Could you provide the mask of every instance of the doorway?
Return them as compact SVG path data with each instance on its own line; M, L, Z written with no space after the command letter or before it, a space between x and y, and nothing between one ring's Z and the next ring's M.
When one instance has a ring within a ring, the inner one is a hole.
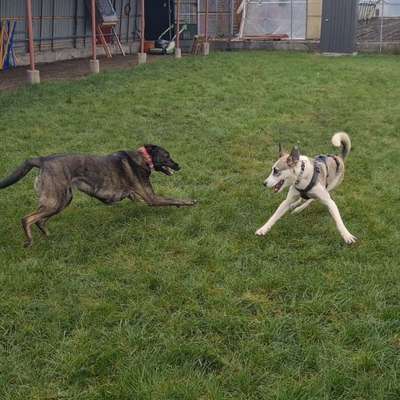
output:
M356 49L356 33L357 11L358 7L357 0L323 0L321 35L321 40L320 44L321 48L321 52L334 53L353 53Z
M145 7L145 40L155 40L174 23L174 0L147 0ZM164 39L168 39L171 40L174 33L173 28Z

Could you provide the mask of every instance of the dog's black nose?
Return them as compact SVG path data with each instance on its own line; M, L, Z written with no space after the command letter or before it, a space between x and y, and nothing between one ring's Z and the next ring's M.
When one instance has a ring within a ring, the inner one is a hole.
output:
M263 182L263 186L267 187L265 186L267 186L267 183L265 182Z

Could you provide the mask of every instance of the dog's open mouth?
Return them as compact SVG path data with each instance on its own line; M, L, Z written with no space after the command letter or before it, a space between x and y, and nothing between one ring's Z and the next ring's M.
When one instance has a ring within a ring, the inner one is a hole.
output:
M282 180L280 180L277 184L273 186L273 191L276 193L280 190L284 183L284 182L283 178Z
M171 168L167 166L162 166L162 168L163 172L169 176L170 176L174 174L174 170Z

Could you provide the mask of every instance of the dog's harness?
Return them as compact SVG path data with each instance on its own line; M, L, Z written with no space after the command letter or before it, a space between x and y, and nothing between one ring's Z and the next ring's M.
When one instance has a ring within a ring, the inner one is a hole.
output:
M328 172L327 159L329 158L333 158L336 164L336 173L338 173L340 166L340 161L336 155L318 155L315 159L315 161L322 162L325 164L327 172L327 178L328 176Z
M154 165L152 159L147 150L144 146L138 149L138 151L142 156L144 158L145 162L150 169L152 170L154 169Z
M327 158L329 157L333 158L336 164L336 174L339 170L340 162L336 155L318 155L314 160L314 167L313 174L311 180L308 185L304 189L300 189L297 187L304 173L305 169L305 163L302 159L301 166L301 170L299 175L295 183L295 187L299 192L301 197L306 200L310 199L308 192L316 185L319 175L321 172L321 164L323 163L326 168L326 187L327 185L328 171Z

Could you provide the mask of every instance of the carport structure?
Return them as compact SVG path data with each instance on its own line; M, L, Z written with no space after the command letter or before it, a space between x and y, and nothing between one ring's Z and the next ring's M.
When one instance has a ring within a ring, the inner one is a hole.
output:
M26 26L28 39L29 49L30 69L27 70L27 78L29 83L33 84L40 83L40 72L36 67L34 45L34 41L32 3L33 0L26 0ZM90 60L90 71L97 74L100 70L99 60L97 58L97 38L96 33L97 29L96 14L99 11L96 7L96 0L86 0L90 10L91 26L91 40L92 56ZM144 31L144 12L141 12L141 30ZM144 11L144 0L141 0L142 10ZM143 53L143 40L141 40L142 45L141 50Z
M56 52L71 49L71 53L63 59L88 57L90 48L90 72L97 73L100 69L100 64L97 55L97 46L104 43L106 38L117 42L122 53L124 52L120 42L123 40L131 53L138 53L138 63L146 62L145 43L145 13L149 3L144 0L67 0L19 0L15 2L7 0L0 0L0 21L3 26L8 20L17 22L16 54L21 65L28 65L27 78L29 83L40 83L40 73L37 67L38 62L57 61L61 59ZM118 34L102 34L98 27L103 23L102 13L107 7L113 10L117 23ZM194 13L188 14L185 0L183 0L184 10L181 14L181 0L172 1L175 9L174 16L174 22L179 31L180 17L185 23L188 18L194 19ZM176 45L176 58L180 57L180 38L177 34ZM45 54L51 56L43 60ZM185 36L186 41L191 38ZM107 48L103 46L107 55Z

